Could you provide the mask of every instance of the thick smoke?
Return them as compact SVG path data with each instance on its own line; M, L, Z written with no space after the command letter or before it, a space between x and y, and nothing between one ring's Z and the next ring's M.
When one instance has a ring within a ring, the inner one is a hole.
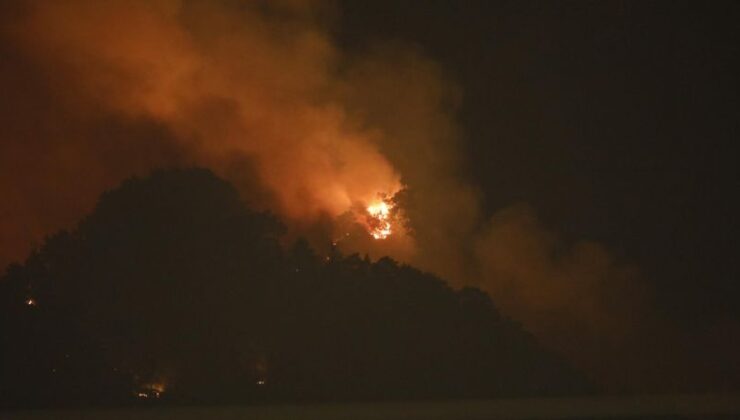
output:
M350 209L353 204L370 200L380 193L394 194L399 188L399 176L377 149L370 132L354 127L342 103L336 99L340 84L335 74L340 58L311 14L299 4L218 4L211 2L114 2L46 2L28 5L22 18L12 29L12 34L33 60L51 71L52 83L65 86L62 99L76 102L82 114L97 108L123 118L150 120L166 128L193 163L214 167L221 172L241 157L251 162L259 182L272 196L269 207L291 219L310 220L325 214L334 217Z
M601 245L585 241L568 247L542 226L527 207L506 208L488 218L481 214L477 189L460 173L465 160L454 112L464 95L439 66L409 46L381 45L363 53L346 54L334 46L325 24L327 7L309 2L81 1L21 2L3 6L0 81L5 97L0 109L0 197L0 265L22 258L43 235L71 225L90 209L99 194L127 177L164 166L205 165L236 184L250 203L283 216L292 231L312 235L315 241L336 241L342 252L367 252L376 257L385 254L441 275L457 286L474 285L489 291L500 306L553 346L578 357L586 350L572 343L604 343L603 338L629 331L630 323L623 314L638 310L642 294L635 268L618 264ZM385 241L374 241L357 227L355 214L380 195L395 196L407 223Z

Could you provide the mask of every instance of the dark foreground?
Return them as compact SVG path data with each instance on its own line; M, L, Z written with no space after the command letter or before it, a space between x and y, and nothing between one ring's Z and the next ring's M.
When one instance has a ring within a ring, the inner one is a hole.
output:
M695 396L677 395L673 396L652 396L630 397L527 399L417 403L340 404L295 405L246 407L223 406L219 407L155 407L79 410L40 410L16 411L0 413L0 419L17 420L68 419L83 420L101 419L122 420L134 419L147 420L178 419L186 420L195 419L234 420L239 419L262 420L290 420L311 419L322 420L345 419L362 420L427 419L541 419L596 418L736 418L740 413L740 395L709 395Z

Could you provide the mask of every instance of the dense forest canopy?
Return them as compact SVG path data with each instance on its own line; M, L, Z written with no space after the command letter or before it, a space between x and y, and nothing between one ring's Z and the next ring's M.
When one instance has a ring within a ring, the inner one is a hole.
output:
M11 265L0 281L0 326L4 338L0 351L0 398L4 406L118 404L147 400L196 403L232 402L362 400L580 394L591 389L583 377L558 356L544 348L517 323L500 314L488 295L474 288L453 290L443 280L385 257L375 261L359 255L319 255L303 240L281 247L282 224L275 217L246 208L234 187L205 169L157 171L145 179L131 179L101 197L95 210L72 230L55 233L21 265Z

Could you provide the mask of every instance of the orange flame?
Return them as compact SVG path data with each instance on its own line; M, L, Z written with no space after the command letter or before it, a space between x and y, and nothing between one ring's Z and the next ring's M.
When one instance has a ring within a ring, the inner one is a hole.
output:
M381 239L385 239L392 234L392 228L390 218L390 210L392 209L392 205L386 201L378 201L378 202L371 204L367 207L367 221L370 235L375 239L379 240Z

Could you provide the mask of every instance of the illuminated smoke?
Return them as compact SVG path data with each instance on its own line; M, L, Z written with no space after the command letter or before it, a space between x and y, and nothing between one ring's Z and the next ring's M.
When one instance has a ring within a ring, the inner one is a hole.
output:
M103 189L112 187L123 178L161 165L205 165L238 185L252 205L277 212L291 224L303 225L344 214L382 194L393 195L401 188L400 174L377 147L382 131L368 125L343 102L342 92L349 87L338 70L347 60L335 49L313 5L296 2L244 3L227 2L111 1L102 3L85 1L25 3L19 18L4 28L9 40L18 47L29 64L55 70L40 70L39 79L53 88L54 107L64 111L65 124L34 134L42 144L51 158L28 176L37 184L63 183L62 188L77 190L84 204L61 207L76 207L64 221L79 217ZM163 142L177 151L157 150L142 165L135 139L120 139L114 147L131 149L110 158L116 161L110 170L101 165L101 155L109 153L105 129L90 133L88 128L107 119L128 126L145 123L161 131L152 142ZM17 191L19 209L9 208L12 217L45 217L27 209L47 200L45 188L35 187L36 197ZM21 138L12 138L7 155L32 160L39 149L23 150ZM92 180L72 180L73 174L82 175L88 167L96 169ZM38 238L52 223L42 222L43 228L29 233Z
M307 234L315 243L335 241L342 252L362 252L376 258L386 254L444 277L456 286L476 285L492 293L494 300L557 348L576 354L574 336L604 337L625 329L624 313L638 311L637 304L611 305L635 293L635 270L615 262L603 248L594 243L562 244L529 211L516 207L487 216L482 214L478 190L461 175L465 163L455 113L463 94L439 66L408 45L377 46L348 56L334 46L325 25L327 5L309 1L246 2L218 1L18 1L1 20L0 47L9 60L0 60L0 84L3 90L0 117L0 266L21 258L48 233L72 225L91 209L100 193L132 175L144 175L156 167L207 166L236 185L251 206L275 212L286 221L292 234ZM393 218L396 211L403 211L403 223Z

